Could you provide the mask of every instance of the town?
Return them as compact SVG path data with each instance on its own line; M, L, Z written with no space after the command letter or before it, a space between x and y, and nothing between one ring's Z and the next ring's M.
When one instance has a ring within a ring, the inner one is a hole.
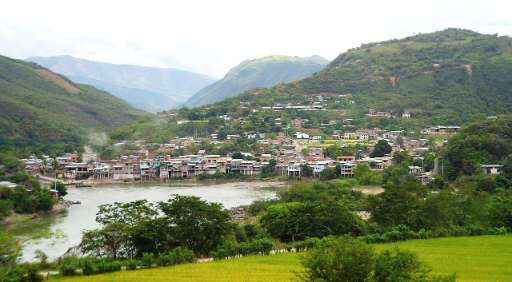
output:
M53 158L45 155L38 157L34 156L22 160L28 172L35 176L55 178L74 183L97 183L143 181L158 181L167 182L175 180L195 178L220 178L224 176L247 177L245 178L274 176L297 179L306 178L329 178L329 172L336 177L349 178L354 176L354 169L359 165L366 165L372 170L381 171L393 164L393 154L404 152L415 161L409 168L409 173L425 184L429 183L435 176L443 173L439 163L431 157L427 166L425 159L427 155L434 155L435 147L443 146L447 138L459 130L459 126L436 126L422 130L423 138L414 138L405 136L403 130L387 131L376 128L369 129L365 128L358 129L353 132L336 132L327 139L320 135L312 136L308 133L297 131L291 136L281 132L273 139L268 138L262 133L248 133L244 136L236 135L227 135L225 141L218 140L217 134L212 134L207 138L186 137L173 139L164 144L148 144L144 141L126 142L113 144L118 147L130 147L131 154L123 155L117 159L109 160L100 159L97 154L87 151L82 154L69 153ZM264 150L244 152L229 152L225 155L209 154L207 150L201 148L201 144L218 144L235 141L242 138L253 139L258 144L264 146ZM182 154L190 145L198 148L195 154ZM375 147L384 144L388 149L377 153ZM298 127L302 121L296 118L292 123ZM433 142L436 138L442 142Z

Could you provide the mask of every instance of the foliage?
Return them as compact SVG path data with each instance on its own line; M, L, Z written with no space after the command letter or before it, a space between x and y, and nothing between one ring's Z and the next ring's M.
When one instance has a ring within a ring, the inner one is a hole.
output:
M305 281L323 281L327 282L334 281L344 281L361 282L370 281L371 274L373 267L374 253L371 247L355 239L348 237L343 237L339 239L331 239L323 240L318 247L309 251L303 259L302 263L305 269L304 277L301 279Z
M228 212L222 209L221 205L203 201L196 197L175 195L167 201L160 202L155 205L151 204L144 200L125 203L117 203L101 206L96 219L103 227L85 232L80 246L83 252L97 257L112 258L127 258L140 257L144 255L157 255L169 252L177 247L182 247L192 250L195 254L205 255L212 251L226 239L233 231Z
M445 170L448 179L453 180L462 175L473 175L482 173L480 165L487 164L493 164L504 165L504 175L510 177L512 174L508 173L511 162L512 146L512 115L500 116L496 119L489 119L473 123L464 128L461 132L450 139L448 146L443 155Z
M370 155L370 157L382 157L391 152L392 148L386 140L379 140L375 146L374 149Z
M331 235L340 235L347 234L358 235L365 232L365 228L364 223L345 206L343 204L328 200L321 202L309 202L305 203L295 202L291 202L273 205L268 207L265 214L261 217L261 224L269 233L273 237L285 242L303 240L309 237L321 237Z
M353 170L354 176L358 181L360 185L378 185L382 184L382 175L378 172L372 170L367 166L369 165L361 164L357 164Z
M59 147L74 146L88 141L87 137L91 131L101 131L114 127L147 115L143 112L133 109L124 102L113 96L86 85L77 85L64 78L37 65L0 56L0 145L7 145L18 148L24 148L28 147L49 153Z
M420 262L416 254L410 251L405 251L397 249L391 250L386 250L376 256L375 263L375 268L373 277L373 281L378 282L390 282L429 281L427 276L430 271L424 264Z
M67 187L61 182L54 182L50 184L52 188L56 189L56 190L58 193L58 197L61 198L67 195L68 194L67 189Z

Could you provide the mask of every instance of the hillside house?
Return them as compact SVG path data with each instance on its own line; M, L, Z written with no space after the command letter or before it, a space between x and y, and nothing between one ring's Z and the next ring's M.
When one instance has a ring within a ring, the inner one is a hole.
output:
M502 172L503 165L495 164L483 164L485 165L481 165L481 167L486 175L500 175Z

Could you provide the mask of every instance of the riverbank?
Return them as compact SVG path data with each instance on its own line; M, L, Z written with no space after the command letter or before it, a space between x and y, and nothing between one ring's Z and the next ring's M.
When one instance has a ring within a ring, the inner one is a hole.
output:
M43 183L48 184L58 181L61 182L65 185L90 186L121 185L142 185L147 186L156 185L177 186L222 184L229 183L252 182L268 182L272 183L279 182L293 183L298 180L280 176L270 177L263 178L258 176L222 177L224 178L204 178L196 177L177 179L170 179L163 181L158 179L142 180L115 180L110 178L104 179L67 180L59 179L52 177L39 174L35 176Z
M71 206L76 203L72 201L63 200L59 200L59 202L54 205L51 211L26 214L20 214L13 211L12 214L4 218L0 221L0 225L4 228L9 229L10 226L18 224L24 224L30 221L33 221L41 218L59 214L64 212Z
M276 197L276 191L287 188L290 183L282 181L243 181L216 183L201 181L187 181L169 185L169 183L159 183L155 185L135 183L127 183L77 188L72 186L68 188L68 193L65 197L66 200L80 201L81 205L74 205L55 216L49 216L38 219L29 220L24 225L18 225L15 236L22 242L23 252L21 261L33 261L36 250L40 250L47 254L50 260L55 260L71 248L79 244L84 230L96 229L99 225L95 220L100 205L118 202L126 202L138 200L146 200L153 203L161 201L165 201L174 195L195 196L210 202L220 203L227 209L248 205L257 200L271 199ZM36 235L38 239L33 239Z

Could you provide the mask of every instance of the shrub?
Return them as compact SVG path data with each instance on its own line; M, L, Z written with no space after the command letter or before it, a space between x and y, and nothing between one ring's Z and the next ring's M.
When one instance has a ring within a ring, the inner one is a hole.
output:
M131 270L136 270L138 266L140 263L139 261L132 259L128 260L127 259L124 263L124 264L126 268L126 269Z
M306 281L345 281L362 282L369 281L373 266L373 259L374 253L371 247L356 239L349 237L342 237L339 239L325 239L321 241L318 247L309 251L302 259L302 263L305 268L305 272L302 277Z
M190 250L182 247L178 247L166 254L162 255L159 256L157 260L158 265L163 266L173 265L178 264L189 262L193 262L195 259L194 253Z
M416 254L409 251L403 251L396 249L392 251L386 250L377 256L375 260L374 280L377 282L400 281L425 281L430 270L422 263L418 259Z
M77 274L77 269L76 265L70 264L62 264L60 267L60 273L64 276L73 276Z
M150 253L144 253L142 257L141 262L142 266L146 268L151 268L155 262L155 258L154 254Z

